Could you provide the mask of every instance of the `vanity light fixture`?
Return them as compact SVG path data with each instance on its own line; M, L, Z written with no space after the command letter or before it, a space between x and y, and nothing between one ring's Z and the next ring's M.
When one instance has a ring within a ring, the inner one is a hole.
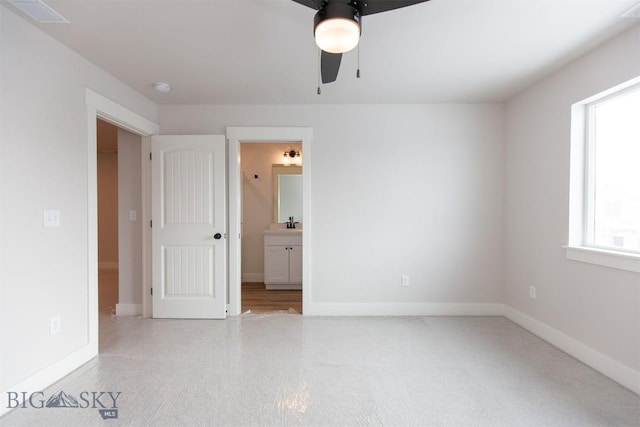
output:
M294 162L292 163L299 164L301 161L301 156L300 152L292 149L288 151L284 151L283 156L283 161L285 164L289 162Z

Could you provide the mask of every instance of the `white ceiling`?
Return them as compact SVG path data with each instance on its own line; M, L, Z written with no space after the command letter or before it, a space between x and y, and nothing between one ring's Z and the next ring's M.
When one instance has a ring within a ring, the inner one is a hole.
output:
M40 28L155 102L162 104L250 104L491 102L507 99L544 76L613 36L640 22L635 18L619 18L621 14L639 0L434 0L406 8L364 17L360 51L361 79L355 79L357 54L355 50L344 55L337 82L322 86L322 95L316 95L318 56L312 34L313 10L287 0L45 0L48 4L69 20L72 24L37 24ZM154 81L166 81L172 85L172 91L164 95L153 90Z

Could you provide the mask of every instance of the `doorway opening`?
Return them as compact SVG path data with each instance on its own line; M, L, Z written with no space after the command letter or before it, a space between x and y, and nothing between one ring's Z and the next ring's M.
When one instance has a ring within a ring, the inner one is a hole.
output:
M97 119L97 177L98 253L98 301L100 315L142 315L142 248L143 244L142 221L141 137L118 127L101 119Z
M118 272L118 127L97 118L97 183L98 205L98 295L99 313L104 314L115 314L115 309L119 297Z
M147 119L88 88L85 88L87 143L87 181L88 185L87 216L87 289L89 308L87 322L88 332L88 341L86 349L79 360L87 361L98 355L100 342L99 335L98 270L98 211L97 154L97 119L101 119L142 138L142 152L149 152L149 136L159 132L159 126ZM150 264L148 252L150 234L147 229L143 226L143 255L142 259L143 285L145 289L151 289L148 283ZM141 170L143 194L148 194L149 183L147 162L141 162ZM143 292L143 315L147 317L150 310L150 303L146 292ZM146 218L148 213L149 199L145 197L140 218Z
M241 142L240 148L241 190L241 248L241 312L266 313L264 312L287 311L291 313L302 313L302 236L303 230L302 203L302 144L298 142L267 142Z
M244 173L241 166L241 145L249 143L267 144L271 143L286 144L297 143L301 145L301 165L304 172L302 176L302 217L303 225L302 242L301 251L290 250L294 256L300 256L302 260L302 311L304 315L314 314L311 302L312 287L311 278L311 241L312 223L310 195L311 191L311 140L313 132L311 127L227 127L228 146L229 218L229 236L228 313L232 316L242 314L242 236L243 206L242 202ZM287 244L284 247L291 247L296 246Z

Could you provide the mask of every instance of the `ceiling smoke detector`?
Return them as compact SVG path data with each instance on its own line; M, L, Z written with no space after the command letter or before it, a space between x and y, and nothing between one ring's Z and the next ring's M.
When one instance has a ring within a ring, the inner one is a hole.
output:
M164 93L170 92L171 88L171 87L168 83L162 82L155 82L154 85L155 90L159 92Z
M24 13L29 16L38 23L53 23L68 24L70 22L56 11L41 0L8 0L8 2Z

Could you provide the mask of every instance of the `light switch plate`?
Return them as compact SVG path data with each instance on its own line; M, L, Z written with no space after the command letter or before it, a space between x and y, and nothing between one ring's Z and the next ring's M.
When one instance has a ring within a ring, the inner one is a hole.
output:
M130 210L129 213L129 220L132 221L136 221L137 216L137 212L134 210Z
M61 317L62 316L59 315L52 317L50 319L50 335L56 335L60 333L61 331Z
M60 225L60 211L58 210L44 210L43 219L43 223L44 227L59 227Z

